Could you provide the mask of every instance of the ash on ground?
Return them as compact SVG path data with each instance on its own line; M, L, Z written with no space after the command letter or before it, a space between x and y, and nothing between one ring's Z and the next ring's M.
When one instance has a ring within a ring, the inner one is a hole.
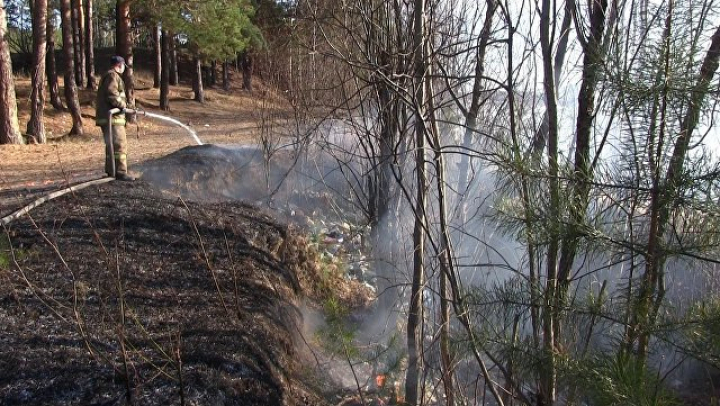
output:
M160 159L143 164L141 168L143 180L166 193L177 194L190 201L205 202L243 201L269 210L277 218L299 226L310 236L312 242L322 254L321 260L331 267L335 267L347 278L360 281L373 291L377 289L377 276L368 262L366 241L370 230L362 221L351 201L352 187L342 175L337 163L332 157L322 154L303 154L300 158L291 151L280 151L271 157L264 155L261 149L255 146L214 145L189 146Z

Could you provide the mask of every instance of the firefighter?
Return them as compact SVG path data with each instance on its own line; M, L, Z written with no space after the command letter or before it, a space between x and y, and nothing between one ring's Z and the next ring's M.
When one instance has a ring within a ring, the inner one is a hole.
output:
M113 158L115 165L115 179L123 181L132 181L136 179L127 171L127 146L125 109L127 106L125 88L122 76L125 70L125 60L120 56L112 56L110 70L103 75L97 92L96 109L96 125L101 127L104 139L106 152L105 171L109 176L113 176L112 170ZM109 120L109 111L115 108L120 109L119 113L115 114ZM110 142L113 142L114 158L111 154ZM112 141L110 137L110 129L112 129Z

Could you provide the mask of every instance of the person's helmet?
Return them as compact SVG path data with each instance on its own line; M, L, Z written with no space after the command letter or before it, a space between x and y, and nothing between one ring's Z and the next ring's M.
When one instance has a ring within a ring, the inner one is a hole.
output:
M122 64L125 64L125 61L123 57L121 56L116 55L111 57L111 65L114 66Z

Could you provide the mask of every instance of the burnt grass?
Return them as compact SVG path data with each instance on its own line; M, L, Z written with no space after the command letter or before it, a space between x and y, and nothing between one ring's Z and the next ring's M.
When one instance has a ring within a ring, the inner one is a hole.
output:
M130 183L110 182L58 198L38 207L3 230L0 251L0 404L5 405L325 405L328 385L317 379L305 348L299 306L306 301L320 305L329 293L329 286L343 282L330 281L317 270L314 253L301 232L276 221L266 213L242 203L200 204L161 194L141 181Z

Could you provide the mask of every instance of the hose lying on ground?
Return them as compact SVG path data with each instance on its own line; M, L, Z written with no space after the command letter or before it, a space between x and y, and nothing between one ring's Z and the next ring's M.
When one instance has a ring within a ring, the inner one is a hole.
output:
M90 186L106 183L115 179L112 177L105 177L102 178L76 184L54 192L50 193L39 198L11 214L0 219L0 224L4 227L26 214L34 208L48 201L64 195L68 193L80 190Z
M104 183L114 180L114 177L106 177L77 184L46 195L36 200L30 204L7 216L0 219L0 225L5 226L22 216L28 213L29 211L45 202L68 193L79 190L92 185ZM190 127L183 124L179 121L170 117L164 116L157 114L149 113L141 109L124 109L126 113L145 115L163 120L168 121L180 126L188 131L198 145L204 145L198 137L196 133ZM109 111L109 119L111 123L113 115L123 111L116 108ZM110 156L114 156L114 143L110 141ZM115 174L115 161L111 159L112 165L112 174ZM110 139L112 139L112 124L110 127Z

